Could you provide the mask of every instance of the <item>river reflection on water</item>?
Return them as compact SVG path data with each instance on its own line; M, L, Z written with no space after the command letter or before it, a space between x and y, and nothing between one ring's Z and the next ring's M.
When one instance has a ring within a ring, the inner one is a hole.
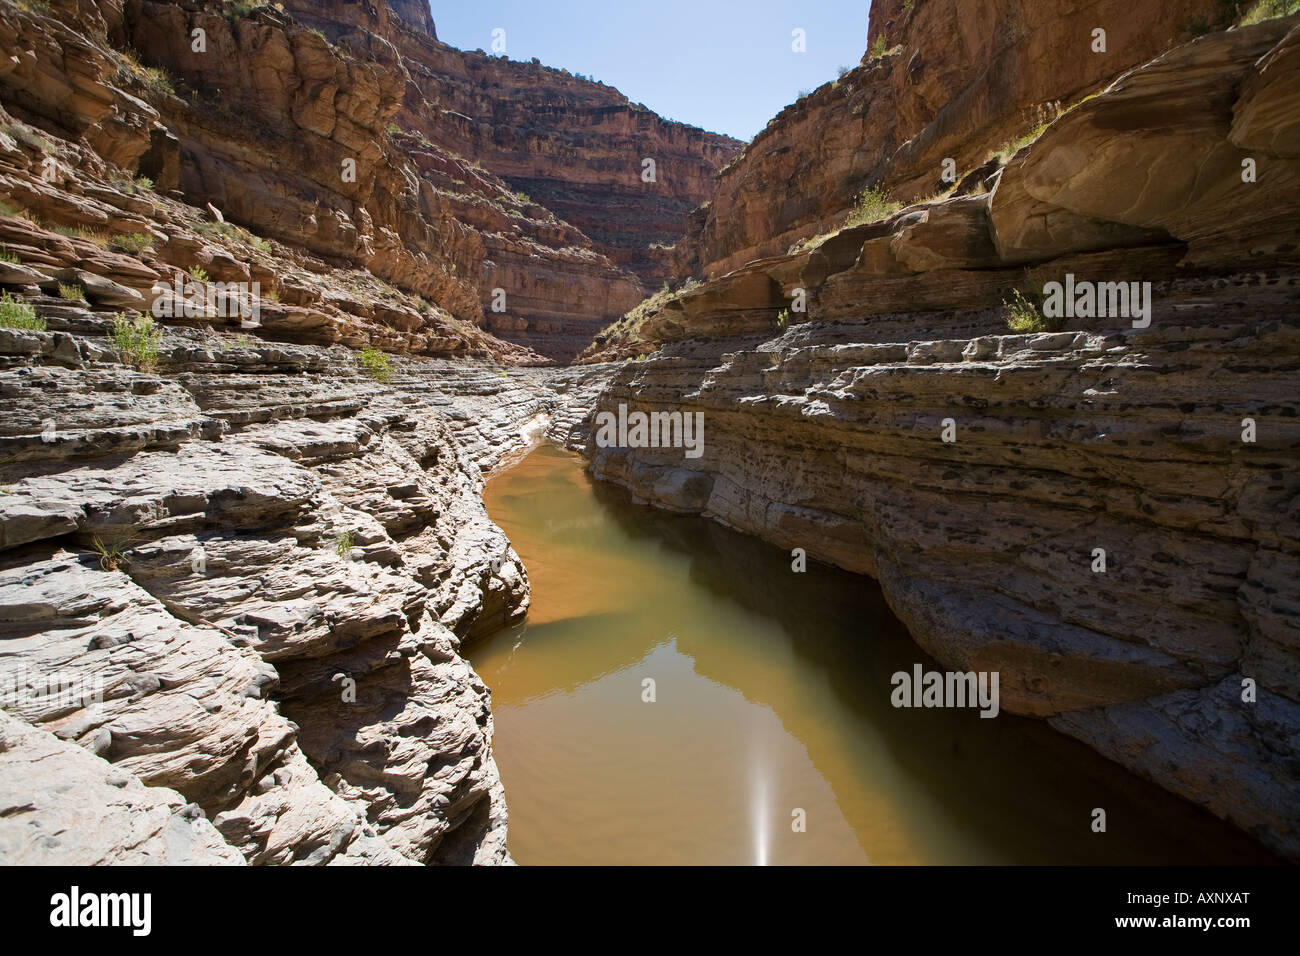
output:
M893 709L890 676L917 663L937 666L914 645L871 580L812 563L804 575L791 572L789 554L700 518L671 515L631 504L624 492L590 480L579 458L546 444L488 482L484 500L529 570L533 602L526 622L469 647L468 656L492 692L496 755L507 793L510 852L522 864L1267 863L1265 853L1229 826L1126 772L1044 724L1006 714L980 720L977 711ZM1092 808L1106 808L1108 830L1098 835L1090 829ZM647 678L654 681L655 702L643 701ZM791 828L800 810L807 831Z

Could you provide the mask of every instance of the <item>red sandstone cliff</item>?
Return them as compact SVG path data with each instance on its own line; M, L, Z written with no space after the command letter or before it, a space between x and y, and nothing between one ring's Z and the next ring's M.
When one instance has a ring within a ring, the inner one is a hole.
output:
M682 234L686 215L711 195L715 173L739 152L742 144L730 138L663 119L610 87L535 63L520 62L452 49L414 31L400 30L396 41L413 79L397 118L400 124L422 132L439 145L467 154L591 237L597 250L640 276L648 288L658 287L670 273L666 253L651 246L673 244ZM642 182L642 163L647 157L656 160L656 182Z
M718 276L760 256L782 253L795 242L831 230L841 222L860 190L881 182L897 200L912 200L950 188L941 178L943 160L951 157L960 176L981 166L993 150L1054 117L1060 109L1188 37L1196 21L1210 21L1217 9L1215 0L1171 0L1159 3L1134 3L1129 0L979 0L873 0L869 16L868 50L860 66L783 110L720 175L710 205L692 215L688 238L678 245L677 274ZM1105 53L1092 51L1094 29L1106 30Z
M475 277L486 326L496 334L563 361L572 358L608 320L623 313L671 274L668 249L682 234L687 213L710 194L715 172L739 151L741 144L729 138L664 120L610 87L543 66L457 50L438 41L426 4L412 0L394 6L289 1L285 7L301 22L341 41L358 34L382 37L394 46L406 79L401 101L388 123L407 137L402 144L454 220L471 225L483 242L482 259L465 263L459 275ZM647 156L657 162L656 182L641 181L642 162ZM505 292L505 311L493 310L495 290ZM483 172L506 189L483 189Z
M739 148L733 141L661 119L610 88L543 67L464 53L439 42L420 2L295 2L230 6L200 1L111 0L98 4L68 1L54 7L70 23L84 21L103 36L103 51L79 50L96 90L77 89L71 103L47 96L48 77L10 68L9 91L38 118L90 139L100 154L129 172L153 178L158 190L200 207L210 203L232 222L297 248L328 266L364 269L449 316L564 362L583 348L598 329L640 301L649 282L661 283L668 270L666 247L682 233L685 212L705 198L715 171ZM124 72L161 70L156 83L120 82L130 93L113 98L113 61L121 51L139 63ZM404 316L387 345L418 351L419 317ZM640 160L655 157L659 182L642 184ZM194 30L203 30L203 49L196 49Z

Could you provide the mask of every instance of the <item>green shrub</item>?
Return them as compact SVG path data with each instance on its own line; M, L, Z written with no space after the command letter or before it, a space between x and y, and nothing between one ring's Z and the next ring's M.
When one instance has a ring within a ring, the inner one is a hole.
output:
M37 316L33 307L27 302L15 298L5 292L0 298L0 327L14 329L41 331L46 331L46 323L44 319Z
M1240 25L1250 25L1271 18L1285 16L1300 10L1300 0L1261 0L1240 18ZM1239 10L1242 4L1236 4Z
M350 531L344 531L337 538L335 544L335 551L338 556L346 560L350 555L352 550L355 545L355 539L354 534Z
M388 355L376 349L366 348L358 353L357 360L362 372L369 377L380 383L388 383L392 376L392 360Z
M246 18L268 5L268 0L227 0L222 14L227 20L232 22L236 19Z
M4 262L12 264L19 264L20 261L17 255L13 254L5 247L0 246L0 262Z
M262 238L253 236L248 230L229 222L205 221L194 225L195 230L206 238L213 240L219 240L225 243L236 241L241 241L266 254L271 254L273 250L270 242Z
M141 70L140 79L148 91L156 93L175 94L174 85L169 74L164 69L153 67L146 67Z
M133 49L118 51L120 62L119 73L133 77L145 87L150 92L173 94L175 89L168 73L163 69L155 67L147 67L141 64L139 56Z
M162 334L162 330L156 326L152 318L145 316L132 320L124 313L120 313L115 317L112 337L113 346L121 361L137 368L142 371L151 371L157 364Z
M869 55L871 59L880 59L886 54L889 48L887 37L882 32L871 45L869 49Z
M790 310L786 308L779 311L776 321L776 327L779 329L784 330L788 327L790 320Z
M229 223L212 221L203 221L194 226L195 230L206 238L213 239L230 239L236 236L236 227Z
M1009 141L990 154L989 159L997 158L1002 166L1010 161L1019 150L1037 140L1047 127L1048 123L1040 123L1019 138Z
M147 176L139 176L134 178L120 176L112 179L111 184L116 190L127 195L134 195L142 190L153 190L155 185L153 180Z
M152 237L146 234L136 233L127 233L114 236L109 240L109 246L114 249L132 254L138 254L152 243Z
M1026 333L1048 331L1048 325L1035 306L1018 290L1013 290L1011 302L1003 300L1003 304L1006 311L1006 319L1007 327L1011 332Z
M210 280L209 275L203 267L196 266L189 270L189 275L197 282L201 284L207 284Z
M91 540L92 549L99 556L98 562L104 571L113 571L118 569L119 565L126 563L125 552L132 536L130 535L122 539L107 543L96 534Z
M1181 22L1178 29L1193 37L1199 37L1209 32L1226 30L1235 24L1244 26L1254 24L1270 18L1288 15L1300 9L1300 0L1218 0L1210 17L1200 16Z
M59 283L58 290L59 297L66 300L75 301L84 301L84 293L80 286L72 284L63 283Z
M851 227L881 221L901 209L901 204L889 200L887 191L882 185L878 184L860 192L845 222L845 227Z

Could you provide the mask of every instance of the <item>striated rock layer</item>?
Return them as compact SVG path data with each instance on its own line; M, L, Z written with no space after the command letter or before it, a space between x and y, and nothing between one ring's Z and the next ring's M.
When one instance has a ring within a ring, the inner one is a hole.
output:
M491 751L489 692L459 653L464 643L523 617L529 602L525 570L481 504L482 468L531 440L538 426L595 388L601 369L557 374L554 388L534 373L481 365L401 360L390 385L367 379L346 349L285 345L181 328L165 332L156 372L121 365L96 311L38 297L32 300L48 331L0 331L0 707L0 777L24 769L23 787L0 790L0 858L9 862L205 862L296 863L490 863L507 861L505 801ZM97 821L98 830L58 836L59 820ZM84 778L75 807L61 794Z
M412 78L397 121L423 133L439 145L471 157L591 238L594 250L636 275L647 290L659 287L672 274L668 247L682 236L687 214L712 194L714 176L744 145L732 138L662 118L608 86L539 64L488 56L479 51L463 52L434 41L422 30L397 29L394 38ZM655 178L649 183L643 178L645 158L655 160Z
M49 4L0 7L0 48L14 53L0 68L0 101L14 118L90 152L104 179L147 177L158 194L200 208L210 205L229 222L303 251L314 269L361 269L423 303L415 309L380 319L398 334L445 340L449 321L478 326L560 361L577 355L599 328L643 298L645 282L662 283L669 271L667 247L683 233L685 214L707 196L715 173L740 147L732 140L666 121L605 86L545 68L459 51L440 43L408 3L393 17L386 1L226 5L198 0L162 3L150 0L54 0ZM63 178L79 179L88 158L55 143ZM66 208L74 225L105 226L103 214ZM660 172L656 183L641 182L641 158L655 158ZM399 345L406 351L446 352L413 339ZM130 214L147 220L150 197L141 195Z
M1300 424L1295 385L1300 359L1297 209L1300 205L1300 93L1292 64L1300 43L1300 15L1200 38L1120 78L1107 92L1069 111L991 180L992 192L907 208L886 220L841 231L801 253L758 260L671 300L646 321L662 348L648 360L624 366L597 402L598 410L700 413L704 422L704 454L688 459L681 447L601 447L590 419L580 442L595 474L661 507L700 514L878 580L892 607L923 648L949 668L1000 672L1003 708L1040 717L1134 771L1230 820L1282 855L1300 860ZM1003 300L1069 277L1091 282L1151 282L1151 312L1062 317L1050 330L1009 334ZM1243 177L1243 159L1254 159L1259 179Z
M644 282L662 282L669 272L666 248L682 234L685 214L706 197L714 174L740 147L732 140L661 119L608 87L550 69L456 50L441 43L408 3L393 17L386 2L259 4L237 11L201 1L114 0L91 12L63 0L50 16L23 23L9 48L21 48L34 33L55 44L50 55L77 60L76 82L122 93L97 109L106 136L133 141L99 153L199 206L211 202L233 222L307 250L330 264L362 268L451 314L560 361L576 356L600 327L641 300ZM47 95L48 69L28 74L20 67L10 80L18 95L46 100L34 112L52 129L85 124L79 109L71 123L60 95ZM119 79L116 61L131 51L169 74L172 90L147 77L135 84L130 62ZM663 172L655 184L640 182L643 156L655 157ZM73 23L73 8L90 18L87 33ZM194 49L195 29L204 31L204 49Z

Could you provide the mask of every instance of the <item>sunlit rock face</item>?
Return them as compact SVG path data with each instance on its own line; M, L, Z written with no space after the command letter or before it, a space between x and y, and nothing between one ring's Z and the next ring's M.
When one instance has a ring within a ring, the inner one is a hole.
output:
M729 138L663 120L610 87L533 64L456 50L439 42L419 4L292 2L225 16L196 2L92 4L65 0L63 17L8 11L0 31L7 49L32 49L34 58L9 63L3 79L8 95L47 126L84 139L99 157L152 179L158 190L201 208L210 203L231 222L305 250L325 267L346 263L410 292L460 322L472 323L556 361L567 361L670 274L669 248L684 232L686 214L710 195L714 175L741 147ZM142 51L141 69L165 69L172 91L150 88L116 60L114 48ZM658 164L654 182L642 180L645 157ZM76 22L107 37L107 44L71 25Z
M974 3L963 0L874 0L869 13L869 48L858 67L781 111L720 176L709 206L692 215L688 236L676 249L678 274L717 277L753 259L781 253L800 240L827 232L842 221L859 191L882 181L902 200L920 199L948 187L941 178L944 161L950 159L961 176L983 165L990 152L1054 116L1059 109L1192 36L1192 24L1215 17L1216 0L1110 0L1086 4L1048 0L996 0ZM1093 29L1105 29L1106 53L1093 53Z
M670 248L683 234L688 213L712 194L714 176L742 147L731 138L665 120L606 85L581 79L542 65L456 50L415 31L397 30L393 38L412 77L396 120L442 149L463 155L505 180L520 197L523 217L543 220L535 235L514 242L496 239L497 230L486 229L482 300L490 326L502 337L564 360L572 359L602 327L661 286L671 276ZM490 295L494 288L505 289L509 304L504 316L491 312ZM538 258L537 244L560 246L553 265ZM653 178L647 182L646 160L653 162Z
M390 13L412 27L436 39L436 31L428 0L387 0Z
M578 353L605 324L623 314L670 276L669 247L683 234L687 214L710 196L715 175L742 147L734 139L663 119L608 86L541 65L452 48L438 41L426 6L417 1L395 5L287 3L295 17L337 39L362 38L369 49L377 36L394 47L406 85L392 122L406 133L398 138L438 200L438 211L472 227L483 248L458 274L477 283L485 323L495 334L565 362ZM493 293L504 290L505 309L493 310ZM655 161L654 180L643 179L646 158Z
M1180 45L1059 119L1036 143L950 201L918 205L788 256L787 243L836 222L853 192L883 170L907 197L928 193L942 157L971 169L1063 97L1094 88L1167 46L1173 16L1202 6L1126 5L1143 32L1110 31L1112 64L1064 39L1019 6L952 31L939 1L888 8L914 46L882 55L791 109L721 181L713 211L693 213L687 272L735 270L672 301L646 323L661 353L621 368L531 369L572 354L668 271L663 249L737 144L653 116L600 84L442 46L418 2L291 2L222 15L196 2L0 3L0 158L0 284L45 327L0 329L1 764L26 786L0 790L0 854L27 863L70 821L103 837L62 842L51 858L69 862L506 863L504 798L493 757L489 693L460 653L467 643L522 617L530 599L525 570L480 502L483 472L539 434L587 447L595 472L666 508L695 511L878 579L921 645L945 663L1001 672L1004 709L1036 715L1296 857L1296 654L1295 395L1296 17ZM1007 335L1003 298L1066 277L1152 284L1156 305L1144 326L1081 310L1058 331ZM260 285L260 319L167 311L149 362L128 356L116 319L209 280ZM699 414L700 451L595 444L593 408ZM51 672L95 693L92 702L40 692ZM951 77L924 55L961 41ZM85 784L84 803L69 805L59 774ZM641 177L643 158L657 159L657 189ZM1251 159L1263 193L1240 176Z
M986 181L987 191L907 207L881 221L843 230L801 252L758 259L680 295L648 318L643 332L662 347L646 361L627 364L601 396L596 410L703 414L704 452L692 460L681 447L622 447L599 441L593 417L583 444L594 473L661 507L700 514L879 580L893 609L923 648L954 670L999 670L1003 709L1041 717L1118 762L1226 818L1287 857L1300 858L1300 786L1292 757L1300 740L1298 465L1300 458L1294 373L1300 358L1297 324L1300 160L1293 133L1300 114L1291 71L1300 15L1209 35L1164 53L1066 114ZM1048 328L1009 330L1007 299L1080 279L1149 293L1147 315L1078 302ZM748 236L748 211L714 202L719 234ZM801 141L823 142L811 112ZM869 137L848 153L858 160L873 147ZM1252 181L1249 159L1273 179ZM752 235L780 236L770 222Z

